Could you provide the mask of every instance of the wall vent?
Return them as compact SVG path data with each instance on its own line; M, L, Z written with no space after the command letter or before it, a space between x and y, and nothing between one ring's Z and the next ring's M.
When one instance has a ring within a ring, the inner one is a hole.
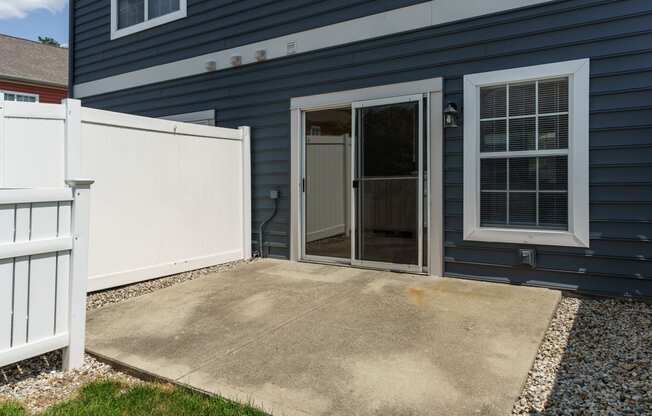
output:
M297 53L297 43L294 41L292 41L287 43L287 55L292 55Z

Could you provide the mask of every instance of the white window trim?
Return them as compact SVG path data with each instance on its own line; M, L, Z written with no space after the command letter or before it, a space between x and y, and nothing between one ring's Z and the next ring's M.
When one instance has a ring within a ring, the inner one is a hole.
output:
M0 90L0 94L2 94L2 97L1 97L4 101L4 94L9 94L20 95L30 97L34 97L36 101L35 102L35 103L39 103L40 97L38 94L29 93L16 91L4 90Z
M464 226L464 240L491 242L582 247L589 247L590 242L589 233L589 93L590 59L583 59L571 61L468 75L464 77ZM568 154L569 196L569 231L480 227L480 144L479 87L558 77L569 76L570 114L569 125L570 133Z
M187 0L179 0L179 10L168 14L151 19L148 19L148 0L144 0L144 6L145 20L142 22L122 29L118 29L118 0L111 0L111 40L117 39L128 35L149 29L161 25L183 18L187 17Z

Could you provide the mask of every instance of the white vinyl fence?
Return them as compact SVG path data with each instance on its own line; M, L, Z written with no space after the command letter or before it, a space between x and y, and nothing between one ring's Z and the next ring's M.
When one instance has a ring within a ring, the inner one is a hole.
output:
M73 188L53 189L0 189L0 367L53 350L65 348L64 363L65 368L77 367L83 362L87 271L88 217L88 195L90 182L81 182L72 183Z
M309 191L306 195L306 241L310 242L344 234L348 235L350 231L350 179L351 153L351 140L349 135L337 136L311 136L306 136L306 186Z
M91 237L89 260L89 290L98 290L231 261L251 257L251 216L249 128L228 129L147 118L111 112L81 108L81 176L95 179L92 192Z
M251 257L250 141L248 128L230 129L196 125L83 108L78 100L65 100L61 105L7 102L0 101L0 367L48 351L65 348L65 365L69 368L79 366L83 359L86 292L122 285L235 260Z

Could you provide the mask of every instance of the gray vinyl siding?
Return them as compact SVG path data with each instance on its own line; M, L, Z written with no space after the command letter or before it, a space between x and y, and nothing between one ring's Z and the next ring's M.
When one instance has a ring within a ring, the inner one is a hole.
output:
M253 129L253 230L270 214L271 202L265 198L270 187L281 189L280 212L270 226L266 238L276 244L271 254L282 257L288 256L290 149L290 98L294 97L443 76L446 101L462 104L462 78L464 74L591 57L590 118L590 249L544 246L538 247L537 269L533 270L516 265L516 244L465 242L462 237L462 129L446 129L444 138L445 166L444 178L445 270L447 275L565 288L576 288L588 292L652 296L652 84L652 3L648 0L568 0L402 34L215 73L211 73L86 99L84 105L124 112L155 116L216 108L219 125L230 127L249 124Z
M75 58L74 82L79 83L221 50L352 19L427 1L423 0L203 0L188 0L188 17L176 21L114 40L110 40L110 0L74 0L75 20L74 38Z

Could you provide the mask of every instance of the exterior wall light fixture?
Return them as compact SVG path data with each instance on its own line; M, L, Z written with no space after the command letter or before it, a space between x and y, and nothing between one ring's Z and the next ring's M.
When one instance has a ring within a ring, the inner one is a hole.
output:
M444 111L444 128L455 128L459 127L459 113L457 105L454 103L449 103Z

